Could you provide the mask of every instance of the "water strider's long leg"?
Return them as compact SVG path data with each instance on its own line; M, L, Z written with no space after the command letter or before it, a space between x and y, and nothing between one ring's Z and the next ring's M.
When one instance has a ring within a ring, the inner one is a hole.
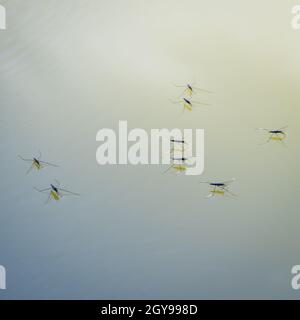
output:
M35 187L34 188L35 190L41 193L43 193L52 189L52 188L39 189Z
M211 104L201 102L197 101L193 101L191 102L193 106L193 104L198 104L202 105L211 106Z
M267 141L259 145L264 145L270 142L271 140L274 136L274 134L271 134Z
M181 100L177 101L175 101L170 99L170 103L171 102L174 104L180 104L183 102Z
M208 90L193 86L192 88L196 90L201 91L208 93L212 94L210 93L214 93Z
M285 141L281 140L280 142L283 147L287 148L287 145Z
M213 190L212 189L210 193L207 197L206 195L206 198L210 198L215 196L216 187L214 187Z
M65 192L71 195L75 195L78 196L80 195L77 193L72 192L68 190L60 188L56 188L60 191Z
M182 96L187 95L187 91L190 98L192 96L192 92L186 87L182 92L181 94L177 96L177 98L184 97Z
M56 185L60 186L61 185L60 181L59 181L56 179L53 180L58 184Z
M286 137L285 133L282 138L280 135L281 134L276 134L277 137L281 138L280 141L280 142L282 146L287 148L287 145L283 139L287 138Z
M44 202L45 205L49 203L51 200L51 193L49 193L49 195L45 203Z
M278 129L279 130L283 130L289 127L287 126L289 125L287 125L283 127Z
M59 167L58 165L43 161L39 160L39 162L43 164L48 166Z
M234 177L233 179L226 181L220 182L223 184L227 185L235 181L236 180Z
M167 173L170 169L172 169L174 165L173 164L167 168L168 169L164 171L163 174Z
M237 195L233 193L229 190L227 189L229 188L224 187L220 187L220 189L221 189L233 196L236 197Z
M23 157L19 155L18 157L22 160L28 162L30 161L31 162L34 160L32 159L23 158Z
M32 164L27 171L26 174L29 174L34 167L34 164Z

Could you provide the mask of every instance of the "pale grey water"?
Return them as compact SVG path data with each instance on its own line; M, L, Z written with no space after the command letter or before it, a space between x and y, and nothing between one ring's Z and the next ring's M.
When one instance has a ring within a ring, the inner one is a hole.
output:
M286 0L246 1L231 0L145 1L14 0L2 1L7 10L8 29L0 33L0 145L1 149L0 186L0 263L7 268L7 291L0 291L1 299L134 298L300 298L300 293L292 290L290 268L300 263L298 194L299 80L300 33L290 29L290 9L295 2ZM95 161L97 131L103 127L116 128L119 120L128 120L130 127L153 128L167 127L204 128L206 133L206 163L204 177L178 177L162 174L165 168L160 166L127 166L99 167ZM199 85L216 92L211 98L212 107L183 115L168 100L178 93L171 84L195 79ZM205 200L209 188L198 183L202 179L229 179L234 177L238 180L232 190L239 195L237 200L223 199ZM61 203L44 206L45 197L35 192L32 187L45 187L54 179L59 179L66 188L81 194L79 198L65 198ZM261 137L254 131L256 127L281 127L288 124L288 149L272 143L260 148ZM47 168L39 173L25 174L27 167L17 156L34 156L40 148L46 160L59 164L61 168Z

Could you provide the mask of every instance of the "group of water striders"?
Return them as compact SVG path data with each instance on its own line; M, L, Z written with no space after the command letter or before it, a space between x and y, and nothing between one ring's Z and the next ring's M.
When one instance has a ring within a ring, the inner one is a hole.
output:
M179 104L183 105L183 112L187 111L191 112L195 106L203 105L204 106L210 106L210 104L202 102L196 101L193 99L196 93L206 93L210 94L213 92L203 89L199 88L190 83L183 85L175 85L176 87L184 89L180 96L180 99L176 101L171 101L172 103ZM188 166L185 162L189 159L184 155L185 150L185 146L189 143L184 139L180 140L171 139L172 146L170 152L173 163L165 172L167 172L172 169L178 174L184 173L187 170ZM216 196L231 196L235 197L236 195L229 190L229 185L237 179L233 178L227 181L202 181L199 183L204 183L209 185L211 187L210 192L207 198L210 198ZM264 131L268 134L268 138L266 142L261 145L271 142L270 141L280 142L280 143L285 146L285 140L287 136L286 131L287 126L283 127L275 130L263 128L257 128L256 130L260 131ZM173 155L178 152L181 155L177 157Z
M164 173L168 172L171 170L177 174L185 174L189 167L188 162L189 158L186 154L186 150L190 142L183 136L181 139L171 138L170 141L170 156L171 164ZM179 100L174 101L170 100L175 104L180 104L183 108L183 112L187 111L192 112L195 106L210 106L210 104L194 100L194 96L201 93L208 94L212 94L212 92L204 89L199 88L193 84L179 85L174 85L183 90L178 98ZM79 194L63 188L58 180L54 180L54 182L49 184L48 188L33 188L37 191L48 195L46 202L47 203L52 200L58 201L65 196L79 196ZM202 181L199 183L204 183L209 185L211 189L207 198L210 198L216 196L222 196L235 197L236 195L229 190L229 185L236 180L234 178L226 181ZM42 160L41 151L38 155L32 158L25 158L19 155L19 158L25 162L31 163L26 173L29 173L33 170L39 171L46 167L58 167L58 165ZM284 141L287 136L285 130L287 126L274 130L270 129L260 128L256 129L268 133L268 139L264 144L274 141L285 145Z

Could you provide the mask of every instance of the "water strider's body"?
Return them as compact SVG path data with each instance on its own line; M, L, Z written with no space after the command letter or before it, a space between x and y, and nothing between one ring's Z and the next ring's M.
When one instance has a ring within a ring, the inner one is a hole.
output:
M183 98L184 104L184 108L190 111L192 111L193 105L191 101L185 98Z
M186 89L189 95L191 96L193 93L194 92L192 86L189 84L187 84L187 88Z
M184 163L188 160L188 158L182 157L177 158L173 157L171 157L172 162L177 161L180 163L173 163L164 173L168 172L171 168L172 169L178 174L186 172L188 168L188 165Z
M180 161L184 162L188 160L188 158L182 157L177 158L173 157L170 159L173 161Z
M225 196L227 193L233 196L235 196L235 194L234 194L229 190L228 189L229 184L235 181L235 179L230 179L232 180L221 182L209 182L211 181L199 182L201 183L205 183L212 187L211 191L210 189L210 194L206 197L209 198L215 196Z
M188 143L184 140L182 140L170 139L170 142L175 143L185 144Z
M195 85L194 87L194 83L190 84L191 83L188 83L184 85L174 85L179 88L184 88L184 89L181 95L186 95L190 97L197 92L202 92L211 93L210 91L196 87Z
M186 145L188 144L184 138L182 139L173 139L173 138L169 140L172 144L170 151L170 154L174 155L180 153L180 154L184 154ZM175 145L178 145L178 147L175 147Z
M225 195L225 191L224 190L214 189L210 191L211 196L209 195L210 197L213 196L218 195L223 196Z
M28 174L32 169L37 169L35 170L39 171L45 167L46 166L58 167L57 165L44 161L40 160L41 156L41 154L39 151L39 156L37 157L33 157L32 159L28 158L24 158L21 156L19 156L20 159L26 162L31 162L31 166L29 168L26 173Z
M177 174L186 172L187 168L187 166L183 165L172 165L171 167Z
M286 137L286 133L284 131L280 130L270 130L269 132L271 136L270 137L271 140L277 141L281 141L285 139Z
M224 187L227 185L224 183L208 183L212 186L217 187Z
M63 197L69 195L74 195L79 196L79 194L63 189L59 187L60 183L57 181L58 186L54 185L55 184L50 184L50 188L40 189L35 188L36 191L43 193L48 193L48 198L46 202L47 204L51 199L57 201L58 201Z
M279 134L286 135L284 131L280 130L270 130L269 133L274 134Z
M38 159L34 158L33 159L33 165L35 166L37 170L40 170L42 168L41 163Z
M195 104L197 104L209 106L210 104L200 102L196 101L192 101L191 99L187 99L186 97L181 97L180 100L176 101L172 101L173 103L178 104L182 104L183 106L183 111L188 110L188 111L192 111L195 106Z
M262 144L265 144L271 141L278 141L283 143L284 145L284 141L286 138L286 132L283 130L288 127L286 126L279 129L273 130L263 128L259 128L258 130L262 130L267 132L269 135L269 136L268 140L264 143Z

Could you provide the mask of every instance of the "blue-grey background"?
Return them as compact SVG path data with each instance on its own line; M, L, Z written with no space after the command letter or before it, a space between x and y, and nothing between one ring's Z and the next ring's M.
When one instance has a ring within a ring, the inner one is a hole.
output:
M0 0L7 10L7 30L0 32L0 146L1 154L0 183L0 262L7 270L7 291L0 291L0 299L119 299L154 298L158 299L253 298L300 298L300 293L291 289L291 266L300 263L299 200L299 76L300 31L291 30L291 8L296 1L280 0L189 0L185 1L163 0L114 0L110 1L82 0ZM205 171L202 177L163 175L164 166L98 166L95 159L97 131L104 127L117 129L118 120L128 120L129 128L205 128ZM180 93L171 83L182 83L196 79L198 86L211 90L215 94L199 96L198 100L211 102L213 106L182 114L180 106L171 104L169 100ZM210 188L198 183L202 179L228 180L234 176L237 180L231 190L238 194L236 201L226 198L204 199ZM55 179L60 180L67 189L80 193L81 197L68 197L57 203L44 204L45 196L34 191L33 187L46 187ZM256 127L277 128L288 125L287 149L276 143L259 146L268 136L255 131ZM44 160L59 164L60 168L49 168L26 175L27 165L17 156L32 157L41 149Z

